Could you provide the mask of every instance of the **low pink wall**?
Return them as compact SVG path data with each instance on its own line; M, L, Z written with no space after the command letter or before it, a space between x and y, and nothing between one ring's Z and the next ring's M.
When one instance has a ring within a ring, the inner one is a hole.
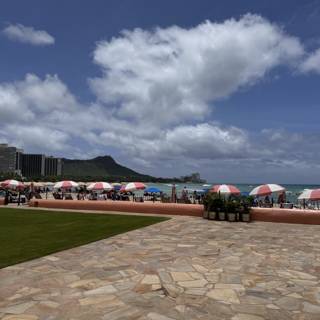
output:
M168 215L181 215L202 217L203 211L203 205L167 203L158 203L146 202L142 203L125 201L88 201L66 200L42 200L34 199L29 202L29 206L36 207L66 209L87 210L108 211L112 211L136 213L148 213ZM258 221L303 224L320 224L320 212L316 211L292 209L268 208L252 208L251 213L251 221Z
M29 202L29 206L34 207L52 208L67 209L88 210L109 211L113 211L137 213L147 213L171 215L202 216L203 210L203 205L187 204L165 203L160 203L146 202L142 203L125 201L89 201L67 200L49 200L33 199Z
M5 203L5 198L0 198L0 205L4 205Z
M267 208L252 208L251 213L251 219L254 221L277 222L282 223L307 224L320 225L320 211L305 210L293 209Z

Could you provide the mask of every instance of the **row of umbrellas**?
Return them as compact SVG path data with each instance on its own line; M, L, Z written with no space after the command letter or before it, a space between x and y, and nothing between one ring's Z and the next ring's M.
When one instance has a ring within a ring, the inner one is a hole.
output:
M257 196L255 197L271 195L273 193L278 193L285 192L285 188L280 185L274 184L265 184L254 188L249 194L251 196ZM224 185L217 185L213 187L210 191L215 193L219 193L227 195L240 195L240 190L236 187L232 185L228 185L222 184ZM305 200L316 201L320 200L320 189L306 189L299 195L298 200Z
M88 185L87 190L104 191L109 191L115 189L119 186L120 191L126 192L138 190L144 190L146 187L146 185L140 182L132 182L125 185L117 184L112 184L105 182L95 182ZM13 189L18 190L24 189L27 185L19 181L13 179L9 180L6 180L0 183L1 187L9 189ZM56 183L52 185L54 189L69 189L81 187L79 183L70 180L68 181L61 181ZM28 185L33 185L33 187L43 187L44 184L34 182Z
M275 184L265 184L254 188L249 194L249 195L254 196L266 196L272 194L272 193L283 192L285 191L285 188L279 185ZM235 186L231 185L222 184L220 185L215 185L211 190L210 188L210 192L223 194L226 195L240 195L241 191Z
M138 182L131 182L125 185L117 183L112 184L105 182L94 182L87 185L87 190L98 191L108 191L116 189L122 192L127 192L139 190L145 190L145 192L156 193L160 192L159 188L152 187L148 188L144 183ZM248 195L255 196L265 196L270 195L273 193L278 193L285 192L285 188L280 185L276 184L265 184L254 188ZM240 195L241 192L236 186L224 184L215 185L208 191L214 193L219 193L223 195ZM305 189L302 193L298 198L300 200L310 200L315 201L320 200L320 189ZM5 188L18 190L22 189L27 185L19 181L11 179L12 180L6 180L0 183L1 187ZM53 183L49 184L52 185L54 189L66 189L77 188L81 185L78 182L70 181L61 181L54 184ZM34 187L40 186L44 186L42 183L32 182Z

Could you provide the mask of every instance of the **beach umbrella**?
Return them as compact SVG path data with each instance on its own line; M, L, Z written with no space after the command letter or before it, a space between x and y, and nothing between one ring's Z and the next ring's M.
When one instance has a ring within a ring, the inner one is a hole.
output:
M132 183L128 183L124 188L124 191L129 191L144 190L146 187L146 185L140 182L130 182ZM120 190L121 192L121 189Z
M240 190L236 187L232 185L220 184L222 185L217 185L213 186L213 187L210 191L210 192L215 193L219 193L225 195L240 195Z
M1 187L8 189L12 189L14 190L18 189L22 189L26 186L21 182L16 180L10 179L11 180L6 180L2 182L1 183Z
M266 185L261 185L257 187L256 187L248 194L251 196L264 196L272 194L272 193L281 192L285 191L285 188L279 185L275 184L264 184Z
M114 189L114 187L110 184L106 182L94 182L96 183L92 183L86 188L89 190L104 190L109 191Z
M43 184L47 187L53 186L55 184L52 182L46 182Z
M78 183L77 183L73 181L59 181L61 182L57 182L54 186L55 189L66 189L77 188L79 187Z
M112 185L114 190L117 191L119 191L121 189L122 185L121 183L114 183L110 184Z
M298 200L307 200L316 201L320 200L320 189L307 189L302 192L302 193L298 198Z
M161 191L161 190L155 187L150 187L146 189L145 188L144 192L151 193L160 193Z

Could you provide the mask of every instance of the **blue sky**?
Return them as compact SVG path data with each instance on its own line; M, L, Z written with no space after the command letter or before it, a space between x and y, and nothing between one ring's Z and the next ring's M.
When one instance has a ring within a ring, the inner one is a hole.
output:
M21 146L27 151L52 154L60 156L88 158L104 154L111 154L120 162L137 170L158 176L173 176L198 171L210 181L316 183L320 181L319 160L319 111L320 35L320 1L189 1L182 0L168 1L21 1L11 0L1 2L0 18L2 32L0 36L0 140Z

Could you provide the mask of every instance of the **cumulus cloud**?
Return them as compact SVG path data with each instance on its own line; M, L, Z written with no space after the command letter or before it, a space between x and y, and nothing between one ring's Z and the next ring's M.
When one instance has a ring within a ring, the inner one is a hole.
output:
M301 66L301 70L304 72L315 72L320 73L320 49L317 50L309 55L302 63Z
M155 125L175 124L190 120L202 120L209 112L209 103L228 96L242 87L252 85L264 77L267 72L281 64L294 64L303 54L304 50L298 39L285 34L283 30L259 16L255 15L246 15L239 20L231 19L221 23L206 22L190 29L185 29L175 26L163 29L159 28L152 31L137 29L130 31L124 31L119 37L106 41L99 42L94 53L94 62L103 68L103 77L91 79L90 83L91 87L101 102L114 107L117 116L138 121L147 119Z
M185 125L177 126L172 129L161 131L156 138L150 139L147 136L138 138L134 135L123 135L108 131L101 133L99 140L105 144L115 146L120 143L126 152L134 156L148 160L157 161L184 158L199 160L200 159L237 158L243 157L248 152L249 144L247 133L243 130L235 127L223 127L217 124L211 123L202 123L195 125Z
M4 28L2 32L5 36L14 41L16 41L24 43L28 43L34 45L43 46L48 45L52 45L56 42L55 41L54 37L52 36L47 32L43 30L36 30L32 27L28 27L21 24L11 24Z

